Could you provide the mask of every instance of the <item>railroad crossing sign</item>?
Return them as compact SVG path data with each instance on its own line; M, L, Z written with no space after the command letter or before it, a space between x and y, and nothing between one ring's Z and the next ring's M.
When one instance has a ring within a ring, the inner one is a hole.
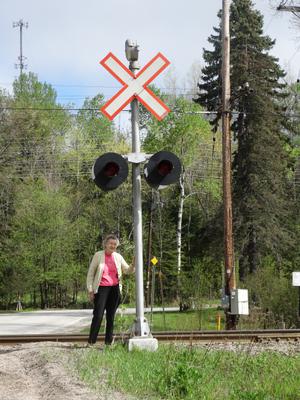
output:
M171 110L147 87L170 63L160 52L151 60L135 75L115 56L110 52L104 59L100 61L100 64L110 72L123 86L101 109L102 113L111 120L128 104L136 97L158 120L162 120Z

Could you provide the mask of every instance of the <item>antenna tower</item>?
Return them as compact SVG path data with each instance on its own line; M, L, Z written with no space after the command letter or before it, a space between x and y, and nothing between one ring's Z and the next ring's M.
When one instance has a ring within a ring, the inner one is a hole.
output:
M28 22L23 22L23 20L21 19L17 22L13 22L13 28L19 27L20 33L20 54L18 58L19 61L20 62L15 64L15 68L20 70L20 77L24 71L22 70L27 68L27 65L24 63L27 58L23 56L23 28L28 28Z

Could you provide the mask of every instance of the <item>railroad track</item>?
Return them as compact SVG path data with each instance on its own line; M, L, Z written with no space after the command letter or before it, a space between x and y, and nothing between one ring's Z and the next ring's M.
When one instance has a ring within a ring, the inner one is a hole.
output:
M153 332L153 337L157 338L159 342L197 343L213 343L236 342L250 342L291 341L300 341L300 329L287 329L285 330L259 330L213 331L160 332ZM88 337L87 335L77 334L45 334L41 335L0 335L0 345L18 344L38 342L56 342L87 343ZM124 334L115 334L116 341L125 341L130 337L128 333ZM98 342L100 343L104 341L104 335L100 334L98 337Z

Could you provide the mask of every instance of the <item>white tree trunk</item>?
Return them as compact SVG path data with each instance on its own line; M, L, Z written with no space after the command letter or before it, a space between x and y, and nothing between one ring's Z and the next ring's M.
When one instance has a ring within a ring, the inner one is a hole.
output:
M180 183L180 190L179 207L178 212L177 233L177 299L179 300L180 295L181 281L181 262L182 234L182 225L183 209L185 196L184 185L185 172L183 171L180 176L179 185Z

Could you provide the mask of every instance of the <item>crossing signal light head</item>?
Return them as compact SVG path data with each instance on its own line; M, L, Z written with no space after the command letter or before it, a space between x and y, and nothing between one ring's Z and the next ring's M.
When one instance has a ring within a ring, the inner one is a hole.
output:
M151 157L146 165L145 164L144 171L145 179L150 186L157 189L161 189L169 185L178 181L180 176L181 170L181 163L178 157L174 154L170 152L166 151L161 151L156 153Z
M157 168L158 174L163 177L164 177L171 173L173 169L173 163L168 160L163 160L158 164Z
M93 167L92 172L92 176L95 183L98 187L105 191L109 191L115 189L125 181L128 175L128 165L125 159L120 155L116 153L110 152L104 154L97 159Z
M106 177L111 178L118 175L120 169L119 165L115 162L110 162L103 168L103 172Z

